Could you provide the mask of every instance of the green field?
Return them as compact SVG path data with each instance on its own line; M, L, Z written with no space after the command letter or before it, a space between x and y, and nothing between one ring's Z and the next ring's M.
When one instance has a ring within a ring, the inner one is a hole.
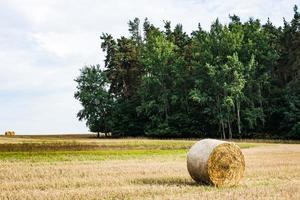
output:
M245 177L239 186L232 188L216 188L209 186L196 184L190 177L186 168L186 152L197 140L155 140L142 138L132 139L100 139L82 135L80 136L32 136L0 137L0 199L205 199L209 198L220 199L254 199L259 195L265 199L299 199L300 177L300 144L295 144L267 143L251 141L237 142L245 155L246 165Z
M69 161L100 160L128 159L137 158L144 158L154 156L175 155L184 157L187 151L197 140L160 140L138 139L93 139L71 138L51 137L47 138L43 137L30 137L4 138L3 139L0 144L0 159L6 161L27 161L31 162L48 161ZM254 143L241 142L237 144L242 148L249 148L259 145Z

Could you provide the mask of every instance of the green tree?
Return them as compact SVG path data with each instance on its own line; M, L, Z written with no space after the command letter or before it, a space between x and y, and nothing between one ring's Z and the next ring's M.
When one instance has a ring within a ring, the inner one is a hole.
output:
M74 95L76 99L80 102L83 108L78 112L77 117L81 120L86 120L86 124L92 132L97 132L99 137L100 132L108 133L110 130L110 114L111 112L112 100L107 90L108 86L108 81L105 72L101 70L99 65L94 66L86 66L83 68L81 70L80 76L75 79L77 83L77 90Z
M141 96L141 104L138 108L139 113L144 112L150 121L150 124L146 127L149 129L145 131L152 135L151 129L157 131L161 128L168 128L168 124L170 108L170 87L172 83L172 64L176 58L174 52L175 45L170 42L166 40L162 34L156 35L152 33L152 36L148 37L147 43L143 51L143 64L145 68L145 74L143 77L142 84L139 92Z
M299 78L300 70L300 15L295 5L293 19L288 23L285 19L283 28L274 26L269 19L263 26L259 19L251 18L243 23L237 15L229 16L230 20L229 24L223 24L217 19L213 22L209 31L202 30L200 23L197 30L192 32L191 36L184 32L182 24L178 24L173 28L170 21L164 21L164 29L161 30L145 19L143 25L143 35L140 26L140 20L136 18L128 23L129 27L129 36L115 39L110 34L102 34L101 48L106 53L105 62L105 67L102 71L95 66L82 69L81 76L77 78L78 90L75 97L81 101L84 109L78 113L78 118L86 120L91 130L110 130L113 134L138 136L143 135L162 137L193 137L197 136L230 138L239 137L262 137L299 138L300 120L299 116L300 88ZM96 99L100 106L93 101L90 99ZM90 85L86 88L84 84Z
M137 95L137 89L140 85L141 77L144 71L140 61L140 54L142 46L142 40L139 28L140 19L136 18L132 21L129 21L128 25L129 25L130 38L122 37L120 39L114 40L109 34L103 34L101 38L103 41L101 45L102 49L106 52L105 66L108 79L110 83L109 93L114 99L114 106L112 114L112 133L120 135L134 135L143 134L143 124L141 119L139 119L135 110L139 102L139 98Z
M279 131L284 132L288 132L288 138L300 138L299 126L300 122L299 112L300 108L300 89L300 51L299 47L300 43L300 14L296 5L294 7L294 16L290 23L284 21L284 25L280 39L280 57L279 62L274 74L275 83L277 87L273 89L272 93L277 93L277 101L273 102L272 122L278 122L275 124L272 123Z

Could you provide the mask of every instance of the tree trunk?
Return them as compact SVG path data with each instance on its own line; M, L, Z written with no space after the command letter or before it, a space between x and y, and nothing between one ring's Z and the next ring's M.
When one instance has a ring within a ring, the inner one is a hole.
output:
M220 120L220 122L222 129L222 136L220 136L224 138L222 139L226 139L225 130L223 119L223 116ZM219 111L220 116L222 112L221 109L219 100L219 96L217 96L217 105L219 109L218 108Z
M224 124L223 120L221 120L222 132L223 139L226 139L225 131Z
M168 103L167 94L167 90L165 86L165 84L163 88L164 88L163 92L164 90L163 98L164 96L164 105L165 115L165 119L168 123L168 117L169 119L168 114L168 107L169 107Z
M238 101L236 102L237 112L237 122L238 130L239 138L241 135L241 127L240 120L241 122L240 117L240 102Z
M262 113L264 113L262 100L262 96L260 82L258 85L259 99L259 101L260 107L262 111ZM263 129L265 125L265 124L264 120L263 118L262 123Z
M100 134L101 133L97 132L97 138L100 138Z
M230 120L228 118L228 125L229 135L229 139L232 139L232 132Z

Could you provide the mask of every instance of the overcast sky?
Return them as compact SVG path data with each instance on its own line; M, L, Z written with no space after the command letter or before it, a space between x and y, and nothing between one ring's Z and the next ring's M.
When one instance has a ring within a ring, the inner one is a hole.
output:
M282 25L282 18L291 19L293 14L293 5L299 4L300 0L229 0L225 1L219 0L113 0L0 0L0 133L9 130L14 130L19 134L36 134L73 133L88 132L84 122L79 122L75 116L81 106L73 97L76 85L73 80L79 73L79 69L87 64L103 64L104 55L101 51L99 35L103 32L110 33L114 36L127 35L127 21L136 17L143 19L147 17L154 25L162 27L164 20L171 20L173 25L177 23L183 24L184 30L189 33L197 28L197 24L201 23L202 27L207 30L212 22L218 17L223 23L227 23L229 14L238 14L244 22L250 17L258 18L265 22L268 16L276 26Z

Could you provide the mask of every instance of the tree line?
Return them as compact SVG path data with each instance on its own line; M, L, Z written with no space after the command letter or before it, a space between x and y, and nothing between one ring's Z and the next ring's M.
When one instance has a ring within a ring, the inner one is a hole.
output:
M147 17L142 24L137 17L128 23L130 33L128 37L123 36L116 39L109 34L101 34L101 48L106 53L105 60L105 66L93 65L83 67L80 71L80 75L74 80L78 83L75 98L81 102L82 108L78 113L79 120L84 120L91 131L109 133L120 136L179 137L205 137L232 138L267 138L300 139L300 14L295 4L293 19L289 22L284 19L282 28L274 26L270 20L263 24L257 19L251 18L243 23L237 15L231 15L229 24L222 24L217 18L212 24L209 31L203 30L200 23L197 29L190 34L184 32L181 23L172 27L170 21L164 21L164 26L162 30L150 23Z

